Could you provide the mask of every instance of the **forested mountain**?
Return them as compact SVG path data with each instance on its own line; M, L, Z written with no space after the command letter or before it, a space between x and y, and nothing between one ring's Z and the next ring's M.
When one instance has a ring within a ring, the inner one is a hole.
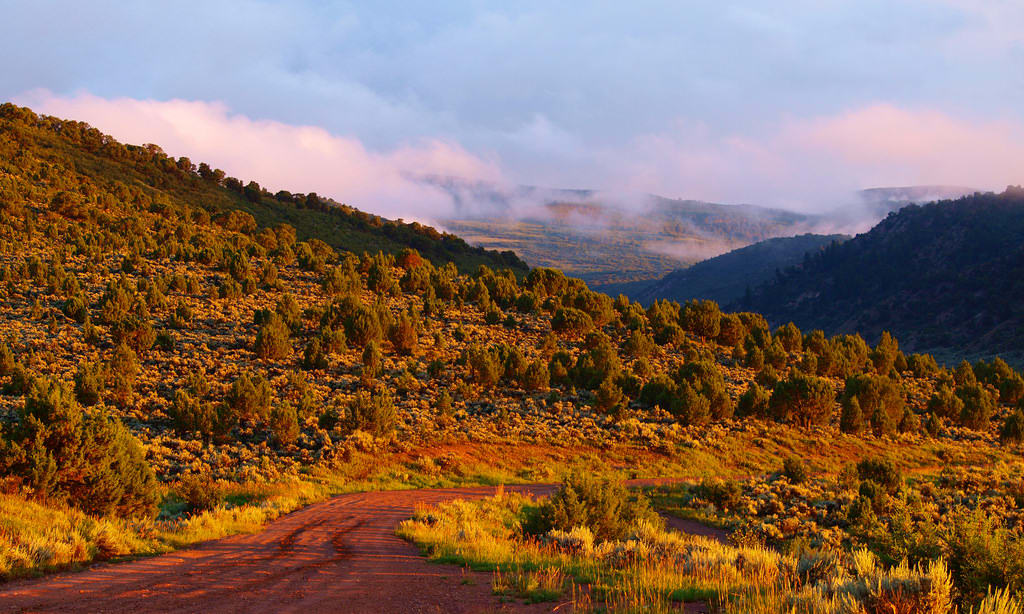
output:
M821 328L828 333L859 332L874 340L886 329L899 337L906 348L962 354L1005 354L1019 358L1024 346L1024 188L1011 187L1001 194L986 193L922 205L911 205L893 213L868 232L842 244L830 246L804 264L757 289L742 307L758 311L777 324L793 321L803 328Z
M613 295L621 292L647 306L659 299L667 299L680 302L696 299L710 299L724 305L743 299L748 288L754 288L772 279L780 272L797 265L832 243L840 243L850 238L845 235L825 235L806 234L798 236L768 239L697 263L687 268L675 271L658 280L596 286L597 290Z
M64 182L54 199L55 206L82 216L92 215L111 198L120 198L155 212L187 206L197 207L222 225L238 229L255 224L264 228L285 222L295 228L300 240L317 239L334 248L359 253L366 251L396 254L403 248L414 248L437 265L451 261L467 272L480 264L526 272L526 265L512 252L499 253L471 246L458 237L421 224L388 220L321 197L314 193L268 192L255 181L243 182L203 163L197 165L185 157L175 159L165 155L159 146L151 144L139 146L122 144L84 123L38 115L25 108L6 103L0 107L0 202L17 203L42 195L39 183ZM34 176L25 176L22 172L29 161L41 168Z

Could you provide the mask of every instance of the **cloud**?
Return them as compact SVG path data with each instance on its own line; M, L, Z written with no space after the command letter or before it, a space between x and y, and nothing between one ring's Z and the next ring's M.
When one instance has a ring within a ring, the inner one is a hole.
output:
M827 155L832 163L852 171L862 185L948 184L973 185L982 188L997 188L1024 180L1024 123L1010 120L963 120L935 110L910 110L887 104L877 104L837 116L795 123L787 129L786 138L797 147Z
M70 0L19 2L0 0L0 55L11 58L0 77L0 100L42 87L52 94L19 100L48 102L62 115L82 118L126 140L151 140L196 159L219 157L232 173L295 190L316 189L365 208L410 216L444 206L439 191L402 180L410 167L552 187L577 187L812 209L832 205L862 186L920 182L967 183L986 188L1023 180L1011 161L1021 157L1013 141L1024 118L1024 2L896 0L691 3L645 0L633 3L593 3L582 12L576 4L528 1L503 5L460 0L442 3L327 3L305 0L285 3L256 0L185 1L160 5L96 0L85 10ZM328 168L298 140L303 127L317 126L333 139L330 154L346 161ZM202 143L172 127L196 125L198 116L214 135L222 125L237 143ZM283 156L262 145L270 137L284 140ZM893 133L891 141L867 136ZM92 103L78 91L101 97Z
M666 195L726 202L739 202L815 211L850 202L854 191L867 187L935 184L968 186L983 190L998 189L1024 181L1024 123L1014 120L975 120L956 117L936 110L904 108L882 103L832 115L787 119L757 134L716 134L700 124L682 121L661 132L639 136L622 152L607 150L598 154L607 168L605 175L611 182L635 187L656 186Z
M493 161L471 154L455 143L437 139L421 139L384 151L371 151L357 138L334 135L322 128L249 118L231 111L224 103L180 100L159 101L124 98L107 99L85 93L64 98L42 90L19 97L19 101L38 112L86 122L123 142L134 144L157 143L171 156L187 156L196 163L205 162L245 181L254 180L271 191L314 192L380 215L429 221L441 218L451 211L451 198L445 191L416 179L427 175L456 176L479 181L503 183L501 172Z
M995 189L1024 181L1024 124L1011 119L967 119L932 109L915 109L879 102L837 114L787 118L760 130L723 134L701 122L679 118L660 131L643 134L622 145L593 146L544 115L533 115L520 129L503 133L504 151L536 150L544 163L529 177L545 186L592 188L613 207L641 208L644 194L815 211L862 205L852 194L865 187L936 184ZM508 216L536 214L537 206L552 198L550 190L519 190L509 178L522 179L508 169L525 163L514 154L476 153L455 140L421 137L383 149L368 147L359 137L334 135L324 128L249 118L218 102L105 98L85 93L63 97L44 90L20 96L18 101L40 112L85 121L123 141L133 143L156 142L170 154L210 163L243 180L255 180L270 190L313 191L380 215L438 223L455 212L500 210ZM421 181L423 177L460 178L459 186L436 181Z

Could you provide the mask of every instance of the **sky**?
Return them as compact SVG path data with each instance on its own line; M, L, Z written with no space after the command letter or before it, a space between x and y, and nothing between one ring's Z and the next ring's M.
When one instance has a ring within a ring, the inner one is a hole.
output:
M428 220L446 215L451 205L446 194L418 179L434 174L511 186L520 184L756 204L810 211L835 207L859 188L924 184L960 185L986 190L1024 183L1024 3L1017 0L682 2L677 0L616 2L260 2L238 0L196 2L0 1L1 97L45 113L87 122L127 143L157 142L171 155L186 155L275 190L313 191L385 216Z

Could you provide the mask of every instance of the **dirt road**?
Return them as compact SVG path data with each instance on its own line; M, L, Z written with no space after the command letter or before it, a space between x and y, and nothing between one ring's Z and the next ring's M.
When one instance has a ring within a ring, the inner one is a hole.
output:
M458 567L429 563L414 547L393 535L398 522L410 516L416 504L431 504L454 498L472 498L493 495L494 487L356 493L339 496L280 518L258 534L234 536L165 555L123 563L95 566L83 572L57 574L40 579L19 581L0 586L0 612L276 612L429 613L452 612L547 612L559 604L501 604L491 591L491 574L466 572ZM546 495L554 489L551 485L505 487L507 491Z

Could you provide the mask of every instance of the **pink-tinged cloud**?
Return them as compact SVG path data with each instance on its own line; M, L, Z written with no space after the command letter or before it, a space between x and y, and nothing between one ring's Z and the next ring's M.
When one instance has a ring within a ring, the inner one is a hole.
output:
M1024 127L1020 123L1005 121L964 121L934 110L912 111L882 104L869 107L835 117L812 121L793 127L791 137L798 146L828 154L838 162L857 170L876 185L891 185L895 183L941 183L995 188L1024 181Z
M334 135L319 127L290 125L274 121L256 120L231 112L223 103L178 100L160 101L124 98L108 99L86 94L63 98L42 90L21 97L20 102L42 113L86 122L121 141L132 144L157 143L171 156L188 156L194 163L205 162L245 181L255 180L267 189L317 193L381 215L431 221L444 216L451 208L451 197L441 190L414 179L426 175L458 176L483 181L501 181L501 173L493 162L474 156L456 144L440 140L417 141L386 152L369 151L358 139Z
M853 191L868 187L915 185L961 185L989 191L1024 182L1024 123L1005 120L969 120L933 110L906 109L879 103L838 115L808 118L790 118L755 135L712 135L701 126L681 122L661 132L635 139L626 157L605 151L609 160L619 158L620 181L637 188L654 185L668 195L728 202L741 202L808 209L847 203Z
M721 134L703 125L681 119L658 133L643 135L621 145L595 147L545 120L504 138L522 147L534 143L537 175L500 165L496 157L481 158L450 140L414 141L386 152L370 151L358 138L334 135L321 128L250 119L217 102L108 99L86 94L63 98L42 90L20 97L19 102L43 113L85 121L129 144L157 143L170 154L207 162L245 181L255 180L268 189L318 193L381 215L438 223L454 211L451 194L415 178L433 174L507 186L506 177L557 187L589 187L605 191L606 200L624 205L643 201L635 196L648 193L721 202L741 202L811 211L851 204L853 192L862 188L927 184L968 186L986 191L1024 182L1024 124L1017 121L965 119L932 109L909 109L880 103L833 115L805 118L790 117L747 134ZM524 213L534 212L537 202L509 203ZM501 152L501 139L492 148Z

